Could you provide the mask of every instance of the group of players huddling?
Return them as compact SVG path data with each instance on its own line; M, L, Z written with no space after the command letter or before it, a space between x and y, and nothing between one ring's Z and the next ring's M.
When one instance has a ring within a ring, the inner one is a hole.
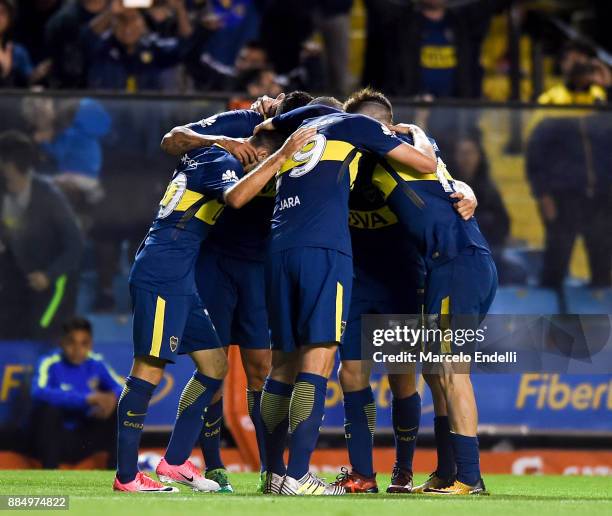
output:
M452 179L442 161L436 144L416 125L394 124L391 103L380 93L367 88L352 95L343 105L329 96L314 99L303 91L258 100L250 110L229 111L174 129L163 137L162 150L181 157L152 225L137 254L130 276L133 311L134 362L118 404L118 468L113 488L120 491L176 492L175 482L203 491L233 491L220 456L220 431L223 413L222 385L227 369L227 346L239 345L248 385L247 400L258 443L261 462L260 490L267 495L335 495L378 492L372 457L376 409L370 383L370 357L361 356L360 323L361 314L473 314L476 321L488 312L498 280L489 249L474 218L476 199L468 186ZM439 373L424 375L434 399L438 468L422 486L412 486L412 464L422 405L413 372L389 376L397 460L386 492L443 495L486 494L479 467L476 402L468 374L460 374L446 366ZM181 394L176 420L167 450L156 470L159 482L137 470L138 449L149 402L167 364L175 362L177 354L189 354L197 368ZM351 470L344 469L331 484L308 472L323 420L327 383L339 351L341 362L339 377L344 395L345 431ZM188 459L198 439L207 465L204 474ZM283 460L288 441L288 464Z

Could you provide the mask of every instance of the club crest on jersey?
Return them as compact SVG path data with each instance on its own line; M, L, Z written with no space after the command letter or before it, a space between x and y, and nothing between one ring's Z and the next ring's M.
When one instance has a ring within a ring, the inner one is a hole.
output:
M177 350L179 342L179 338L174 336L171 336L169 340L169 343L171 351L174 352Z
M226 170L222 175L222 181L225 182L237 182L238 178L236 172L233 170Z

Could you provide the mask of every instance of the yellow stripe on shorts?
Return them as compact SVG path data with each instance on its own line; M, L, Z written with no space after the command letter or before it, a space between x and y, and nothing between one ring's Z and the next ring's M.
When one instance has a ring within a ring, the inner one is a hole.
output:
M448 324L450 321L450 297L448 296L443 298L441 302L440 315L441 325L440 323L441 329L448 329L447 326L451 326ZM441 345L441 353L451 353L451 341L446 340L443 334ZM446 324L442 325L443 320Z
M151 345L150 356L159 357L163 335L165 312L165 307L166 303L164 299L159 296L157 298L154 322L153 332Z
M342 335L342 324L343 302L343 287L341 283L337 281L336 304L336 341L340 342Z

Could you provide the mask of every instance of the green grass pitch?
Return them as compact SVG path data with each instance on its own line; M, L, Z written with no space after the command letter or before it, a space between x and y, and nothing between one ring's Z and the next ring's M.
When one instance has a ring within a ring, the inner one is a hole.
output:
M443 498L421 495L351 495L340 497L308 497L296 498L264 496L255 492L257 474L232 474L231 479L236 492L232 494L209 494L195 493L185 487L177 494L116 494L110 489L114 473L106 471L0 471L0 494L37 495L70 495L69 514L117 516L199 515L284 516L346 516L374 514L378 516L443 515L448 516L501 514L506 515L597 515L612 514L612 483L609 477L583 477L487 475L485 481L492 496ZM389 475L378 475L379 486L383 488L388 484ZM424 479L424 475L417 475L417 482Z

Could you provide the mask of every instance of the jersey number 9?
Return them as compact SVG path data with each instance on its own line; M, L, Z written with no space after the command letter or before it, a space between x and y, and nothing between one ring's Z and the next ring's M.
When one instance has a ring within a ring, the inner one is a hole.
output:
M295 178L300 177L311 171L318 163L321 159L325 150L327 141L325 136L322 134L316 134L312 141L311 141L293 155L293 160L301 164L292 169L289 173L289 176Z
M169 184L163 197L160 203L157 218L163 219L169 216L176 208L179 204L187 188L187 176L181 172L175 176Z

